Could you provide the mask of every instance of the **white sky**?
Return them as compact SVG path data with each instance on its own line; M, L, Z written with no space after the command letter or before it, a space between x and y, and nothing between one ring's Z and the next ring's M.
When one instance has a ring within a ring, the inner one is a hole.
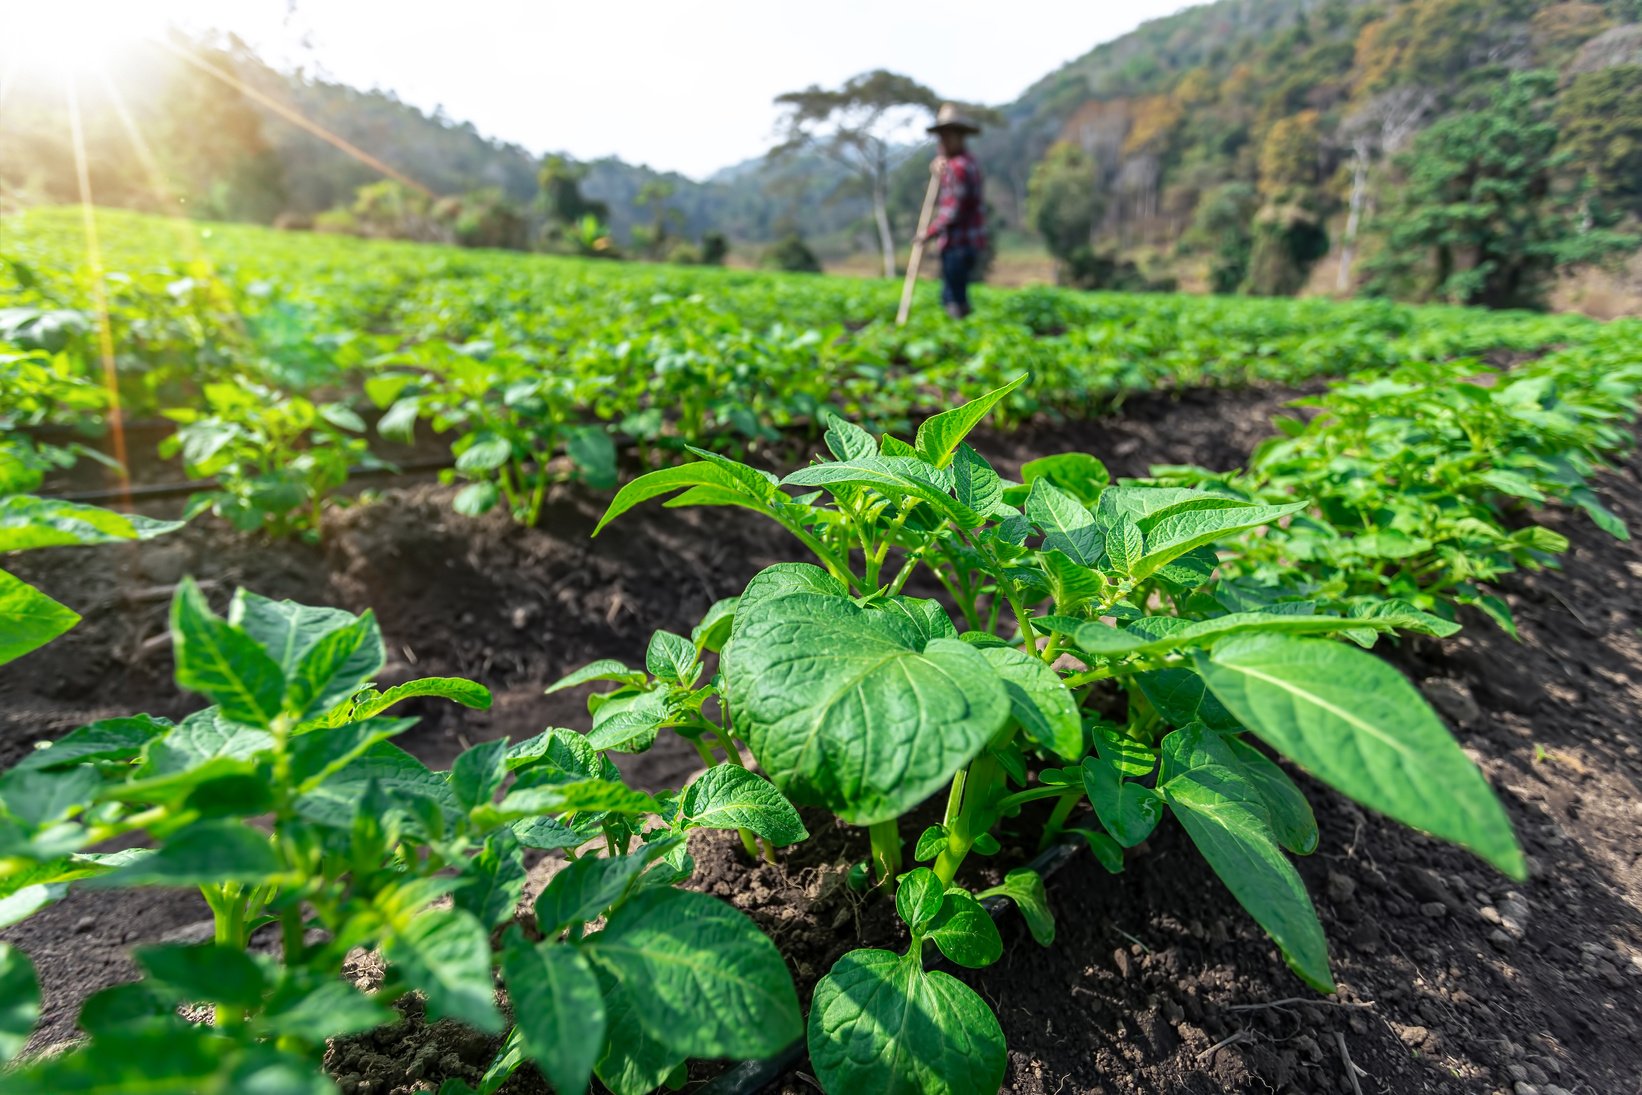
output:
M520 144L534 153L564 150L581 159L612 155L697 177L763 152L771 142L775 94L813 84L831 85L878 66L907 73L947 97L997 104L1009 101L1056 66L1149 20L1192 5L1193 0L836 0L799 5L786 0L437 0L0 0L0 41L57 36L65 48L83 50L88 26L110 37L164 21L234 30L275 63L298 64L355 86L391 89L408 102L474 123L482 133Z

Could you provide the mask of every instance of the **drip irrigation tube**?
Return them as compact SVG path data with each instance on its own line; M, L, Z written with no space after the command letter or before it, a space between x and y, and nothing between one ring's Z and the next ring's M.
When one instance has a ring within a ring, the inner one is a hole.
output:
M740 1062L705 1085L698 1095L754 1095L808 1059L805 1037L800 1038L772 1057ZM1080 838L1073 837L1054 844L1024 866L1038 873L1045 882L1072 858L1084 844ZM984 899L983 904L994 920L1000 920L1014 904L1005 898L996 896ZM929 964L935 969L950 965L943 959Z

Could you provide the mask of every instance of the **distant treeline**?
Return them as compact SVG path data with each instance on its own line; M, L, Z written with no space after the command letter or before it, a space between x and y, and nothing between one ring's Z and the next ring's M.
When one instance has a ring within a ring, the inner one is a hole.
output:
M1642 0L1219 0L1148 24L1067 64L1029 89L979 141L996 233L1006 246L1041 239L1064 282L1090 287L1166 287L1260 294L1363 292L1501 306L1541 304L1556 271L1615 262L1635 253L1642 210ZM729 246L786 265L814 265L815 255L870 250L884 237L863 184L818 154L747 162L701 182L614 160L540 159L436 112L430 115L387 94L275 71L232 37L208 43L178 39L81 88L92 188L97 202L338 231L686 261L714 261ZM77 200L78 190L62 88L31 84L10 89L0 120L0 184L17 200ZM886 212L895 241L906 242L927 180L924 156L910 155L889 180ZM263 105L270 99L381 161L407 180L399 183Z

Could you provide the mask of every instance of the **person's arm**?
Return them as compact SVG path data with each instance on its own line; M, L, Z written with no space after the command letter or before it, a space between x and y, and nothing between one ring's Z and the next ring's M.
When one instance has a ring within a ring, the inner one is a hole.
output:
M939 157L932 166L940 180L936 210L925 235L925 241L937 240L947 229L958 215L961 165L946 157Z

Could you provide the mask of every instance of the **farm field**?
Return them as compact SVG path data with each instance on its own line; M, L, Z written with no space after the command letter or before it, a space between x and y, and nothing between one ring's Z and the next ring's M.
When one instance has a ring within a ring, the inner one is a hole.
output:
M1173 1091L1630 1091L1642 1066L1642 548L1642 469L1634 450L1642 323L1389 304L989 289L962 326L941 317L929 286L903 329L889 282L553 259L96 213L109 321L102 329L79 209L40 209L0 222L0 533L9 602L46 619L46 595L80 615L0 643L0 914L0 983L41 1004L0 1011L0 1054L90 1042L0 1077L19 1091L73 1090L97 1070L172 1071L178 1090L264 1077L271 1089L388 1092L558 1089L684 1090ZM899 1029L870 1002L886 983L922 1002ZM865 686L842 704L829 657L854 657ZM124 503L153 521L126 525L72 507ZM660 952L707 958L692 980L661 972ZM188 861L202 835L256 849ZM237 995L188 964L247 970ZM343 612L295 615L234 590ZM755 1079L717 1060L776 1060ZM147 994L112 988L145 973Z

